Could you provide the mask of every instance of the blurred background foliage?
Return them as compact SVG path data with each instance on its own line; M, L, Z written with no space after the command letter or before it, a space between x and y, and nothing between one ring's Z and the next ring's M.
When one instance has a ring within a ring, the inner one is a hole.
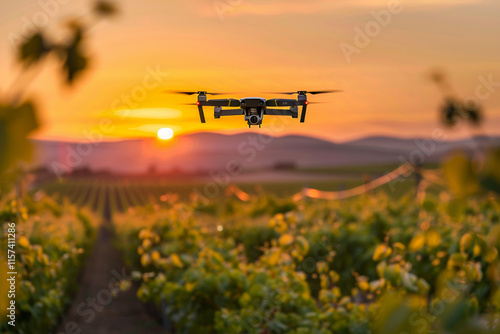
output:
M40 125L37 117L38 111L36 102L24 96L32 80L32 71L40 72L44 62L53 55L60 64L60 71L67 86L71 86L88 67L89 59L86 54L84 44L89 28L100 19L116 15L118 11L116 6L112 3L107 1L98 1L93 4L92 16L72 20L66 23L66 29L70 31L68 38L61 42L54 42L42 31L37 31L18 44L16 61L21 64L23 70L10 89L10 94L0 99L0 145L2 149L0 155L0 178L4 181L14 181L15 177L7 173L22 167L21 162L30 160L32 154L30 142L26 137Z

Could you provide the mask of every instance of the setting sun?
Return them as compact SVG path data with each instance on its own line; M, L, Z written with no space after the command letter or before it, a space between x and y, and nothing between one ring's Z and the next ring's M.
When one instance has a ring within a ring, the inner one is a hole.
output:
M159 138L163 140L167 140L172 138L174 134L174 131L170 128L160 128L157 132L158 139Z

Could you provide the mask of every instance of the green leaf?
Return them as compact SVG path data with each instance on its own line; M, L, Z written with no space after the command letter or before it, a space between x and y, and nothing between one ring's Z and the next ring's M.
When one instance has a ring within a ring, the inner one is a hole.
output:
M458 198L464 197L475 194L480 190L478 178L472 168L472 163L468 157L463 153L457 153L446 160L443 165L443 170L446 181L451 192Z
M448 305L440 318L441 325L443 331L448 332L455 332L461 326L463 326L464 322L467 318L468 312L468 305L464 300L459 300L459 301Z
M496 149L489 152L487 155L483 171L481 174L481 186L486 189L500 194L500 149Z
M14 166L21 160L27 161L31 158L32 148L30 141L27 139L27 135L38 127L38 123L34 105L30 102L26 102L18 107L4 106L0 106L0 147L2 147L0 154L0 174L4 172L8 169Z
M403 297L394 293L388 293L382 297L380 304L382 306L375 321L375 333L386 334L413 333L417 333L418 327L412 325L412 316L416 315L416 310L412 304L405 301Z

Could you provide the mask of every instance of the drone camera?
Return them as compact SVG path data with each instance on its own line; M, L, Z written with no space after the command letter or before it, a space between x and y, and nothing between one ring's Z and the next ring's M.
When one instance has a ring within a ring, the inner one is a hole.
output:
M258 125L260 122L260 117L256 115L251 115L249 118L249 123L252 125Z

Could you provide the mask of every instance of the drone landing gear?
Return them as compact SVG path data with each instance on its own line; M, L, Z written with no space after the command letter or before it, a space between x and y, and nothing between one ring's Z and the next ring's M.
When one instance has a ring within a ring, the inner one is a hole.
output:
M303 123L304 123L306 115L307 108L307 104L305 104L302 106L302 110L300 122Z

